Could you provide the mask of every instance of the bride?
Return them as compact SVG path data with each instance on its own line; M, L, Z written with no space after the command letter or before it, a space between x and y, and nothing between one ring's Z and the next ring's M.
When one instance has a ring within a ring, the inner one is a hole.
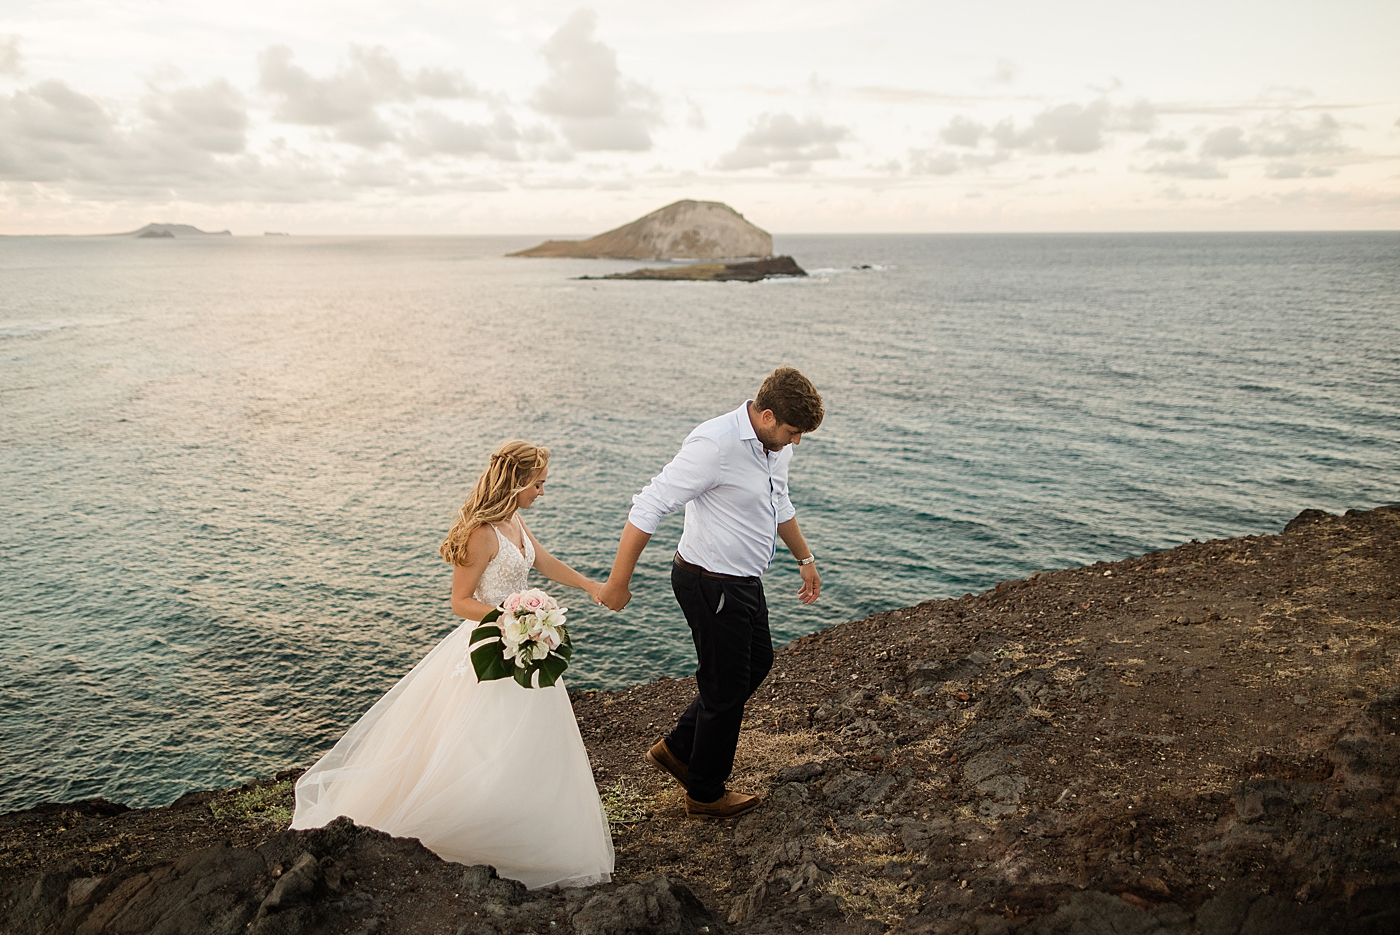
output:
M519 517L541 496L547 477L548 449L512 440L495 452L439 550L453 566L452 609L465 619L346 732L297 782L293 829L319 828L340 816L399 837L415 838L447 861L495 866L499 874L535 888L551 885L582 886L610 880L614 864L613 845L588 758L562 678L549 688L526 689L510 678L479 683L467 656L469 635L478 620L512 593L525 590L531 566L553 581L596 595L601 587L543 549Z

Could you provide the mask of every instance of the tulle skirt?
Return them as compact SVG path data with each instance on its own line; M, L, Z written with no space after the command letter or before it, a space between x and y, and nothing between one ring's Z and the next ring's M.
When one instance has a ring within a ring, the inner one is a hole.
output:
M462 667L473 621L457 627L371 708L297 782L293 829L319 828L340 816L399 837L416 838L446 861L493 865L499 874L535 888L551 885L580 886L611 880L614 852L608 824L563 680L546 689L525 689L509 679L479 683L469 663Z

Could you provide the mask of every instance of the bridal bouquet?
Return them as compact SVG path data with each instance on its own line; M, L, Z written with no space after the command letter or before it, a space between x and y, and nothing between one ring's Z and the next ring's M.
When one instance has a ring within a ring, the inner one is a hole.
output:
M542 590L532 589L509 595L500 607L486 614L469 636L470 661L479 680L486 681L511 677L522 686L528 688L552 686L568 665L572 650L570 638L565 623L567 609Z

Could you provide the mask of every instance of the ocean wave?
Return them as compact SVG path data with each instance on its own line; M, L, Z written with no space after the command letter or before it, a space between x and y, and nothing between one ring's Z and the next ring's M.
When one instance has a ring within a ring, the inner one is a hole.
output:
M19 321L0 324L0 340L31 337L52 332L74 328L97 327L123 323L131 319L122 318L104 318L102 319Z
M838 267L821 267L808 270L809 275L831 275L855 272L882 272L894 268L892 265L872 264L859 263L850 266Z

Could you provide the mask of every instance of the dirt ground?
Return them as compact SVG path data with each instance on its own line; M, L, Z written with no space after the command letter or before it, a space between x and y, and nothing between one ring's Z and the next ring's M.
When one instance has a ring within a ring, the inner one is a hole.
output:
M834 627L786 646L747 712L732 787L765 795L761 809L734 822L686 820L681 788L640 759L690 699L694 680L664 680L622 691L577 693L573 701L615 831L618 876L607 892L638 893L664 875L681 906L691 892L703 907L642 924L624 913L597 931L736 932L1400 932L1400 740L1400 506L1339 516L1306 510L1282 534L1203 542L1113 563L1042 573L956 600L935 601ZM0 920L42 917L44 886L72 888L180 860L204 847L268 848L301 832L284 832L293 773L238 789L194 794L167 808L130 811L103 802L41 807L0 817ZM375 931L473 931L463 903L446 903L454 869L419 912L395 913L378 904L310 914L300 931L350 931L377 918ZM548 931L589 929L560 902ZM495 931L533 929L508 915L497 918ZM451 869L425 852L412 859Z

